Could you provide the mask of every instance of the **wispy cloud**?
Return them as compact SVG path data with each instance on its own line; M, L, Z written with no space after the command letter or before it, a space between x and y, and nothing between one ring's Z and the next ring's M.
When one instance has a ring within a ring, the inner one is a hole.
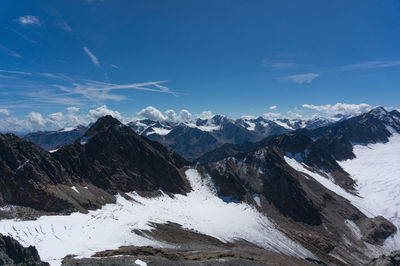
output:
M357 70L364 69L384 68L391 67L396 67L400 66L400 61L365 61L367 62L362 62L354 64L347 65L339 67L340 70L345 71Z
M63 21L58 24L61 29L69 32L72 32L72 28L71 27L66 21Z
M300 74L288 76L280 78L280 80L285 81L289 81L294 82L300 84L306 84L310 83L315 79L321 75L317 73L307 73L305 74Z
M10 56L16 57L18 58L22 58L22 56L18 53L0 44L0 51L2 51L6 53Z
M32 75L32 73L30 72L15 71L13 70L0 70L0 72L5 73L15 74L24 75Z
M114 64L109 64L111 67L119 70L120 68L120 67Z
M30 15L25 15L27 16L20 16L17 20L20 24L25 25L35 25L37 26L41 24L39 17Z
M291 62L278 62L272 61L266 58L263 58L262 62L262 66L268 68L284 69L285 68L294 68L299 66L299 64Z
M108 73L104 73L104 77L106 81L106 82L110 82L109 78Z
M276 110L277 108L277 106L275 105L271 106L268 108L271 110Z
M128 100L129 91L137 90L175 95L178 95L165 86L166 81L153 81L138 83L121 84L82 79L72 78L61 73L33 72L27 72L11 70L0 70L0 74L3 73L15 74L11 76L12 80L6 79L2 79L2 86L11 87L15 89L6 93L10 97L4 98L0 97L0 108L20 108L29 106L58 105L68 105L81 106L91 104L103 104L109 101L117 101ZM13 98L17 97L21 101L15 102L11 102L8 98ZM109 77L105 75L106 80Z
M98 67L100 67L101 66L99 61L97 57L87 48L89 47L84 46L82 49L86 52L89 57L94 65Z
M145 82L143 83L119 84L115 84L96 81L86 80L82 82L74 82L72 86L56 85L52 85L55 87L70 95L79 95L89 100L99 102L108 100L119 101L127 99L124 95L113 93L114 91L121 90L139 90L152 92L165 93L176 95L176 93L171 91L167 86L160 85L166 81Z
M8 30L16 34L27 41L34 44L37 44L37 42L33 40L26 35L14 29L5 28Z

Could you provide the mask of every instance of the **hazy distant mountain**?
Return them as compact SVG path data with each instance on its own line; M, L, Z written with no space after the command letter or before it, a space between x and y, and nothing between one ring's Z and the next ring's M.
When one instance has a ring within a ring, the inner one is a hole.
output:
M37 145L48 151L56 149L60 147L71 143L84 134L88 127L82 125L74 128L69 128L61 129L57 131L42 131L30 133L22 136L25 139L33 142Z
M237 144L249 142L257 142L269 136L282 134L300 128L314 128L327 125L334 122L335 120L318 117L308 120L299 120L281 119L269 120L262 117L254 118L242 118L233 120L223 115L216 115L206 119L197 119L183 122L161 121L146 119L137 120L127 123L135 132L150 139L158 142L172 149L179 154L189 160L194 160L207 153L226 144ZM25 139L31 141L49 151L71 143L84 134L88 127L84 126L77 126L79 127L63 129L56 131L42 131L30 133L22 136Z

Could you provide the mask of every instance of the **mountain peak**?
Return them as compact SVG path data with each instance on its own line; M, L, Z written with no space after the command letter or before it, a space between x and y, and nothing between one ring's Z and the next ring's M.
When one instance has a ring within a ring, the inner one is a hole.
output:
M379 107L376 107L370 110L367 114L369 114L377 118L381 119L389 113L385 110L385 108L381 106L377 106Z
M115 118L110 115L106 115L98 119L88 130L85 134L84 136L87 136L97 134L95 133L103 131L111 127L120 125L122 124L119 120Z

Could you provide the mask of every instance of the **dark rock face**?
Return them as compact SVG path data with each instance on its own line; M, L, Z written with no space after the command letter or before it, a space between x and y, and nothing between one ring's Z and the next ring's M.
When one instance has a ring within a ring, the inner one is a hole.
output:
M37 145L48 151L57 149L59 147L73 143L76 139L82 136L86 131L89 128L85 126L78 126L77 128L68 131L64 130L52 131L48 131L42 132L42 131L30 133L21 137L26 140L31 141Z
M259 143L246 142L246 143L237 144L233 144L227 143L216 149L212 151L206 153L200 157L196 159L195 160L195 161L202 162L215 162L231 156L233 156L239 153L248 152L252 151L254 149L258 146L259 146Z
M241 201L247 193L249 195L258 194L262 195L284 215L293 219L294 221L303 222L310 225L317 225L321 224L321 217L318 206L310 199L306 195L296 177L296 172L288 166L279 153L272 148L265 147L246 154L240 154L215 163L203 163L202 165L213 178L218 190L220 196L234 200Z
M187 159L189 160L193 160L198 157L199 154L203 154L211 150L213 150L221 145L217 139L208 132L202 131L197 128L192 128L184 125L180 125L175 128L168 134L164 136L154 134L146 136L150 139L158 142L170 148Z
M102 189L114 193L118 191L123 191L125 192L137 190L142 191L152 191L160 189L173 193L184 193L190 190L189 186L178 170L178 166L182 166L183 162L181 158L165 148L136 134L132 129L122 124L111 116L107 116L100 119L80 138L72 145L64 146L52 155L60 162L70 175L83 180L89 182Z
M363 225L363 230L365 230L363 240L369 243L374 244L382 244L386 238L393 234L397 232L397 228L391 223L381 216L377 216L372 219L369 219L367 223Z
M48 153L31 142L23 140L11 134L0 134L0 204L20 205L49 212L60 212L83 211L90 209L98 208L104 204L114 202L114 194L118 192L126 192L135 190L144 191L155 191L162 189L167 192L178 193L185 193L191 189L188 182L184 179L179 171L187 162L178 155L159 144L137 135L131 128L123 125L117 120L108 116L100 119L80 138L72 144L63 147L55 153ZM78 191L84 189L85 194L77 192L70 187L75 186Z
M35 247L31 246L25 248L12 238L7 236L0 235L0 265L10 265L33 266L45 266L50 264L41 261L38 253Z
M52 206L62 206L67 209L71 205L62 198L52 198L52 191L47 187L57 184L63 184L67 185L71 184L66 172L60 163L52 158L50 154L32 143L21 139L11 134L0 134L0 203L6 203L26 206L53 211ZM53 199L50 202L45 199Z

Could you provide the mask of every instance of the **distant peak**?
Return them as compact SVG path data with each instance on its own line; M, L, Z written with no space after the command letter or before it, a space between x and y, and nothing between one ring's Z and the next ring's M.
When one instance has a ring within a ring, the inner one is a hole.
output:
M385 109L385 108L381 106L377 106L379 107L376 107L372 109L367 113L371 115L372 115L378 118L382 118L380 117L387 115L388 113Z

